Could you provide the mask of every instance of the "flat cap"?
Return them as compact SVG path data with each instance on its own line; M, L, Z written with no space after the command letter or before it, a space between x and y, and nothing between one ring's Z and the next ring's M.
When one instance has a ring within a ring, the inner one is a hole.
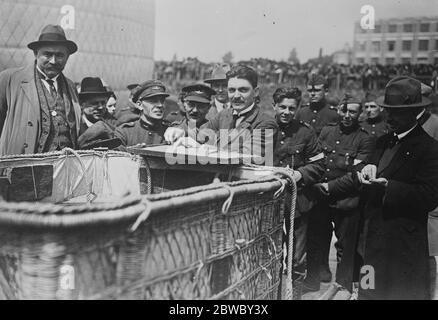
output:
M156 80L150 80L140 84L132 90L132 100L135 104L138 100L141 100L156 96L163 96L168 97L169 95L170 94L166 93L166 88L164 84L160 81Z

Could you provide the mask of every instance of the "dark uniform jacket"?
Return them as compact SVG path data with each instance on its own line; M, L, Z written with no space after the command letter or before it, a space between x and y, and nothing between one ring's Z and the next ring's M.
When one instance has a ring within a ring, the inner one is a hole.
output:
M378 139L376 149L371 158L371 163L377 165L377 177L385 177L388 181L387 188L372 186L363 188L366 240L365 245L364 264L372 266L375 272L375 288L371 290L359 290L359 298L366 299L427 299L429 294L429 275L427 229L427 220L429 212L438 206L438 143L423 130L419 125L400 141L398 148L390 161L381 161L382 157L392 135L386 135ZM356 175L351 175L353 179L357 180Z
M368 160L374 149L375 143L375 139L367 133L364 129L359 126L352 128L343 128L341 124L332 124L323 128L319 137L319 143L325 155L325 159L326 171L321 182L328 182L330 195L337 184L342 182L346 175L350 172L354 172L361 169ZM333 207L343 210L349 210L357 207L359 200L358 196L335 201L337 199L332 197L333 203Z
M274 151L274 143L278 129L277 122L273 116L262 111L258 105L254 105L251 111L247 113L242 121L235 127L235 122L233 118L233 108L225 109L218 113L213 119L209 121L199 133L198 138L199 142L204 143L210 138L212 132L216 133L216 139L219 139L219 147L230 147L230 151L261 156L270 150ZM273 165L268 163L264 165ZM224 130L221 134L220 130Z
M293 119L287 124L279 123L279 131L277 135L277 139L275 144L274 157L274 166L284 167L288 166L301 173L302 179L298 185L299 191L297 198L297 214L309 211L312 207L313 203L306 187L312 185L320 180L325 171L324 162L324 155L318 146L316 132L307 124Z
M337 122L339 117L337 113L337 108L328 104L325 100L321 106L313 105L303 105L297 112L295 117L298 121L302 121L311 125L315 130L318 136L319 135L323 127L330 123Z
M163 120L156 125L150 125L141 118L134 122L125 123L116 128L115 133L114 131L115 136L121 140L123 146L132 146L137 144L144 143L147 145L151 145L165 143L164 134L170 124L167 121ZM121 148L122 150L125 148Z
M382 116L372 119L365 119L364 121L360 122L360 124L368 133L376 138L376 139L388 133L389 132L387 124L385 120Z

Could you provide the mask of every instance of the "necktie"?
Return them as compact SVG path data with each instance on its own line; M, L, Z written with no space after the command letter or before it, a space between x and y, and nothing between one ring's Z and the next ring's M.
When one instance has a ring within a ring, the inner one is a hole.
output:
M50 79L48 79L45 81L49 84L50 90L50 92L53 97L56 97L57 93L56 89L54 85L54 80Z
M230 129L232 129L236 128L236 124L237 120L239 117L239 115L237 114L233 114L233 116L232 121L230 125Z
M388 142L388 145L383 154L379 162L378 169L378 171L381 171L385 169L390 163L398 150L400 146L400 144L396 144L401 140L399 140L397 135L393 135L395 136Z

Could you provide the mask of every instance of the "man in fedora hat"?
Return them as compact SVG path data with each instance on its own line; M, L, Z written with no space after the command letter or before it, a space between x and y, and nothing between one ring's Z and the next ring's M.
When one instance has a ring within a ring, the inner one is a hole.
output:
M385 95L377 99L377 104L385 108L390 132L377 140L375 150L371 156L369 163L361 171L351 175L351 181L332 186L332 193L341 193L351 189L352 184L361 191L364 219L363 236L358 248L363 258L363 263L368 271L361 277L367 277L359 289L359 299L428 299L430 283L429 272L427 230L427 221L428 213L438 206L438 142L428 135L418 123L416 118L420 109L429 105L431 100L421 95L421 82L406 76L401 76L391 80L385 88Z
M164 115L164 104L165 98L169 96L163 83L157 80L150 80L138 85L132 92L132 100L142 112L140 118L136 121L125 123L116 128L115 133L115 137L119 138L122 142L122 146L121 149L124 150L126 146L131 146L139 144L149 145L154 144L158 144L164 142L164 133L169 126L169 123L163 119Z
M77 100L77 96L74 83L64 76L62 72L68 60L69 56L77 51L77 46L73 41L67 40L63 29L59 26L47 25L42 31L38 40L28 44L28 48L34 51L35 63L29 67L8 69L0 73L0 155L38 153L60 150L65 147L76 148L81 122L81 110Z
M113 117L108 111L106 107L109 99L114 93L105 88L101 79L97 77L87 77L82 80L79 95L79 100L83 113L82 117L81 134L78 140L79 147L82 149L89 149L94 147L103 146L114 148L120 145L120 141L114 144L114 130L119 124L118 120Z
M204 80L204 82L210 84L211 87L216 93L214 100L210 109L206 117L208 121L209 120L213 119L219 112L230 107L230 104L228 100L227 85L228 84L226 74L230 69L230 65L223 63L225 64L216 64L213 68L211 78Z

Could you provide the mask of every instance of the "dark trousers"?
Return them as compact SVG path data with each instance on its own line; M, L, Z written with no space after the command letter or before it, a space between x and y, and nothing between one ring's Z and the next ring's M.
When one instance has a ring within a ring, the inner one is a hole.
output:
M313 287L320 287L320 270L325 261L324 260L326 248L330 245L332 233L328 234L327 230L331 230L331 224L334 223L334 228L335 234L338 240L335 246L337 250L337 259L336 282L351 292L353 279L359 270L357 247L359 232L360 215L358 209L355 209L346 211L330 207L327 202L319 202L309 213L308 233L307 246L307 266L306 285Z
M294 229L293 258L293 279L297 279L301 276L304 276L306 269L306 248L307 236L308 216L308 213L300 214L301 215L294 219ZM289 238L290 218L287 214L285 217L285 222L286 232L283 239L287 249L286 250L287 254L285 258L287 264L287 258L289 247Z

